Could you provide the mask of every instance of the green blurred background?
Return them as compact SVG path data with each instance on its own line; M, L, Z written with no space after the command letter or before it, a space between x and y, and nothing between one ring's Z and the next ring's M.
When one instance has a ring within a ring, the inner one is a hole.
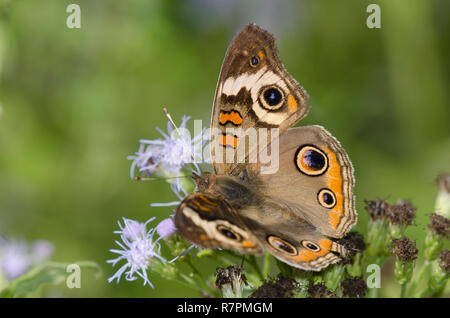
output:
M153 127L167 125L161 107L167 107L176 121L185 113L208 124L217 77L226 49L234 34L247 23L254 22L271 31L276 37L281 57L288 70L310 94L311 113L300 124L322 124L342 142L355 166L357 207L360 215L358 230L364 231L367 218L362 199L410 199L418 208L417 225L407 232L422 246L423 233L433 208L437 190L433 181L437 174L450 171L449 42L449 1L414 0L354 1L315 0L301 1L231 1L227 0L155 1L128 0L124 1L0 0L0 232L9 237L50 240L55 246L54 261L94 260L102 266L105 275L96 281L90 274L83 275L82 289L70 290L64 287L44 291L46 296L111 297L148 297L199 296L196 291L154 277L155 290L142 286L142 281L108 284L105 279L115 272L105 261L115 256L107 250L114 247L116 223L122 216L143 221L154 215L160 220L172 212L168 208L150 208L148 203L173 201L173 194L159 182L134 182L130 180L128 155L137 150L139 139L160 137ZM66 28L66 6L75 2L81 6L81 29ZM381 6L382 29L368 29L366 6L374 2ZM214 264L206 264L205 271L214 272Z

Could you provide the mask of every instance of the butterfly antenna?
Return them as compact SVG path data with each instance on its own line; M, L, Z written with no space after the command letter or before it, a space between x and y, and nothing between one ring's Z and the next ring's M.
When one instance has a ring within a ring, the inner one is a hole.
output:
M135 181L145 181L162 180L172 179L185 178L189 178L192 176L186 176L168 177L142 177L136 176L132 179Z
M181 135L181 134L178 128L174 122L171 115L170 114L166 108L164 106L163 111L177 132L180 137ZM193 161L195 160L194 155L193 153L191 156L191 157Z
M170 114L166 108L164 106L163 110L166 116L169 120L175 129L178 133L180 136L180 130L179 132L178 128L174 122Z

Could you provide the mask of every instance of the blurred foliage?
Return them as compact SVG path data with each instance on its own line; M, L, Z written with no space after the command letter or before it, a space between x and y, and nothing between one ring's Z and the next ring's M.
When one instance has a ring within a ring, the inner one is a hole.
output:
M118 286L105 281L115 271L105 262L114 256L108 250L114 246L116 222L123 216L143 221L154 215L160 220L173 211L163 208L150 208L148 203L172 201L174 196L159 181L142 183L130 181L128 155L137 150L139 138L157 138L156 126L164 126L166 121L161 108L166 106L177 121L184 113L209 124L210 110L217 78L228 43L239 29L249 22L254 22L270 30L276 37L281 57L289 71L310 94L311 113L300 124L322 124L339 139L355 165L357 205L361 221L357 228L364 231L367 218L363 209L363 198L410 199L418 208L418 225L407 231L413 239L423 238L436 193L434 181L437 174L450 170L449 43L449 2L444 0L348 1L317 0L299 1L255 1L198 0L120 1L0 0L0 233L29 240L41 238L51 240L56 247L53 260L67 262L83 259L95 261L102 266L104 277L94 280L88 274L78 290L46 288L47 296L110 297L153 297L200 296L194 291L158 278L153 279L156 289L124 281ZM378 3L381 7L382 29L368 29L366 25L368 3ZM66 28L66 7L71 2L81 6L81 29ZM204 264L205 270L214 271L216 264Z
M81 289L81 276L79 282L75 276L78 274L75 272L88 269L95 271L97 277L101 276L101 272L97 264L91 262L79 261L75 263L80 267L74 268L74 264L50 262L44 262L36 266L26 273L20 276L4 289L1 290L0 295L1 298L23 297L38 297L43 296L39 294L40 289L47 285L61 285L64 283L74 289L78 282Z

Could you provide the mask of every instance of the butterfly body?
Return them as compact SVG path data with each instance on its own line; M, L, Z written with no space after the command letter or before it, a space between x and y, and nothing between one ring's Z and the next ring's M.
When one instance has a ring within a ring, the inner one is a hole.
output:
M212 150L214 173L205 173L192 176L198 189L186 197L177 209L175 216L175 223L181 235L198 246L209 248L227 248L258 255L267 250L283 262L298 268L317 271L340 260L347 252L335 239L342 238L357 221L353 195L353 167L346 153L336 139L321 126L291 127L306 115L309 108L305 103L308 97L305 92L287 72L278 57L273 37L266 31L250 23L237 35L228 49L219 78L212 115L211 127L217 129L219 134L211 138ZM270 152L278 151L279 167L270 173L262 173L262 169L268 164L261 159L262 151L271 148ZM265 149L253 145L244 133L254 128L258 133L257 139L266 141ZM264 139L259 134L260 130L277 128L277 133L264 134ZM237 160L239 154L244 154L244 161ZM216 149L225 149L222 154Z

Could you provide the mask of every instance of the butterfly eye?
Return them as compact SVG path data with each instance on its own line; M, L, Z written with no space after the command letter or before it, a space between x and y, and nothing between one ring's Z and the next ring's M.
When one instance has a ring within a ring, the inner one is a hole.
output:
M271 86L263 89L261 93L259 98L261 103L264 108L271 111L276 110L282 107L284 103L284 97L283 93L281 89L275 86Z
M241 236L229 228L222 225L218 225L220 226L217 226L217 231L227 238L233 240L237 241L241 241Z
M259 58L257 56L253 56L250 60L250 66L255 67L259 64Z
M278 250L284 253L287 253L291 255L297 255L297 250L293 245L286 241L274 236L269 236L267 239L268 243L273 247Z
M303 173L309 176L318 176L323 174L327 170L328 166L328 159L324 152L318 148L312 145L302 145L297 151L295 157L295 162L298 169Z
M331 209L332 208L336 205L336 200L335 195L331 190L324 188L325 189L321 189L318 193L318 200L319 202L323 207Z
M310 241L304 240L301 243L303 247L311 251L316 252L320 251L320 247L316 244Z

